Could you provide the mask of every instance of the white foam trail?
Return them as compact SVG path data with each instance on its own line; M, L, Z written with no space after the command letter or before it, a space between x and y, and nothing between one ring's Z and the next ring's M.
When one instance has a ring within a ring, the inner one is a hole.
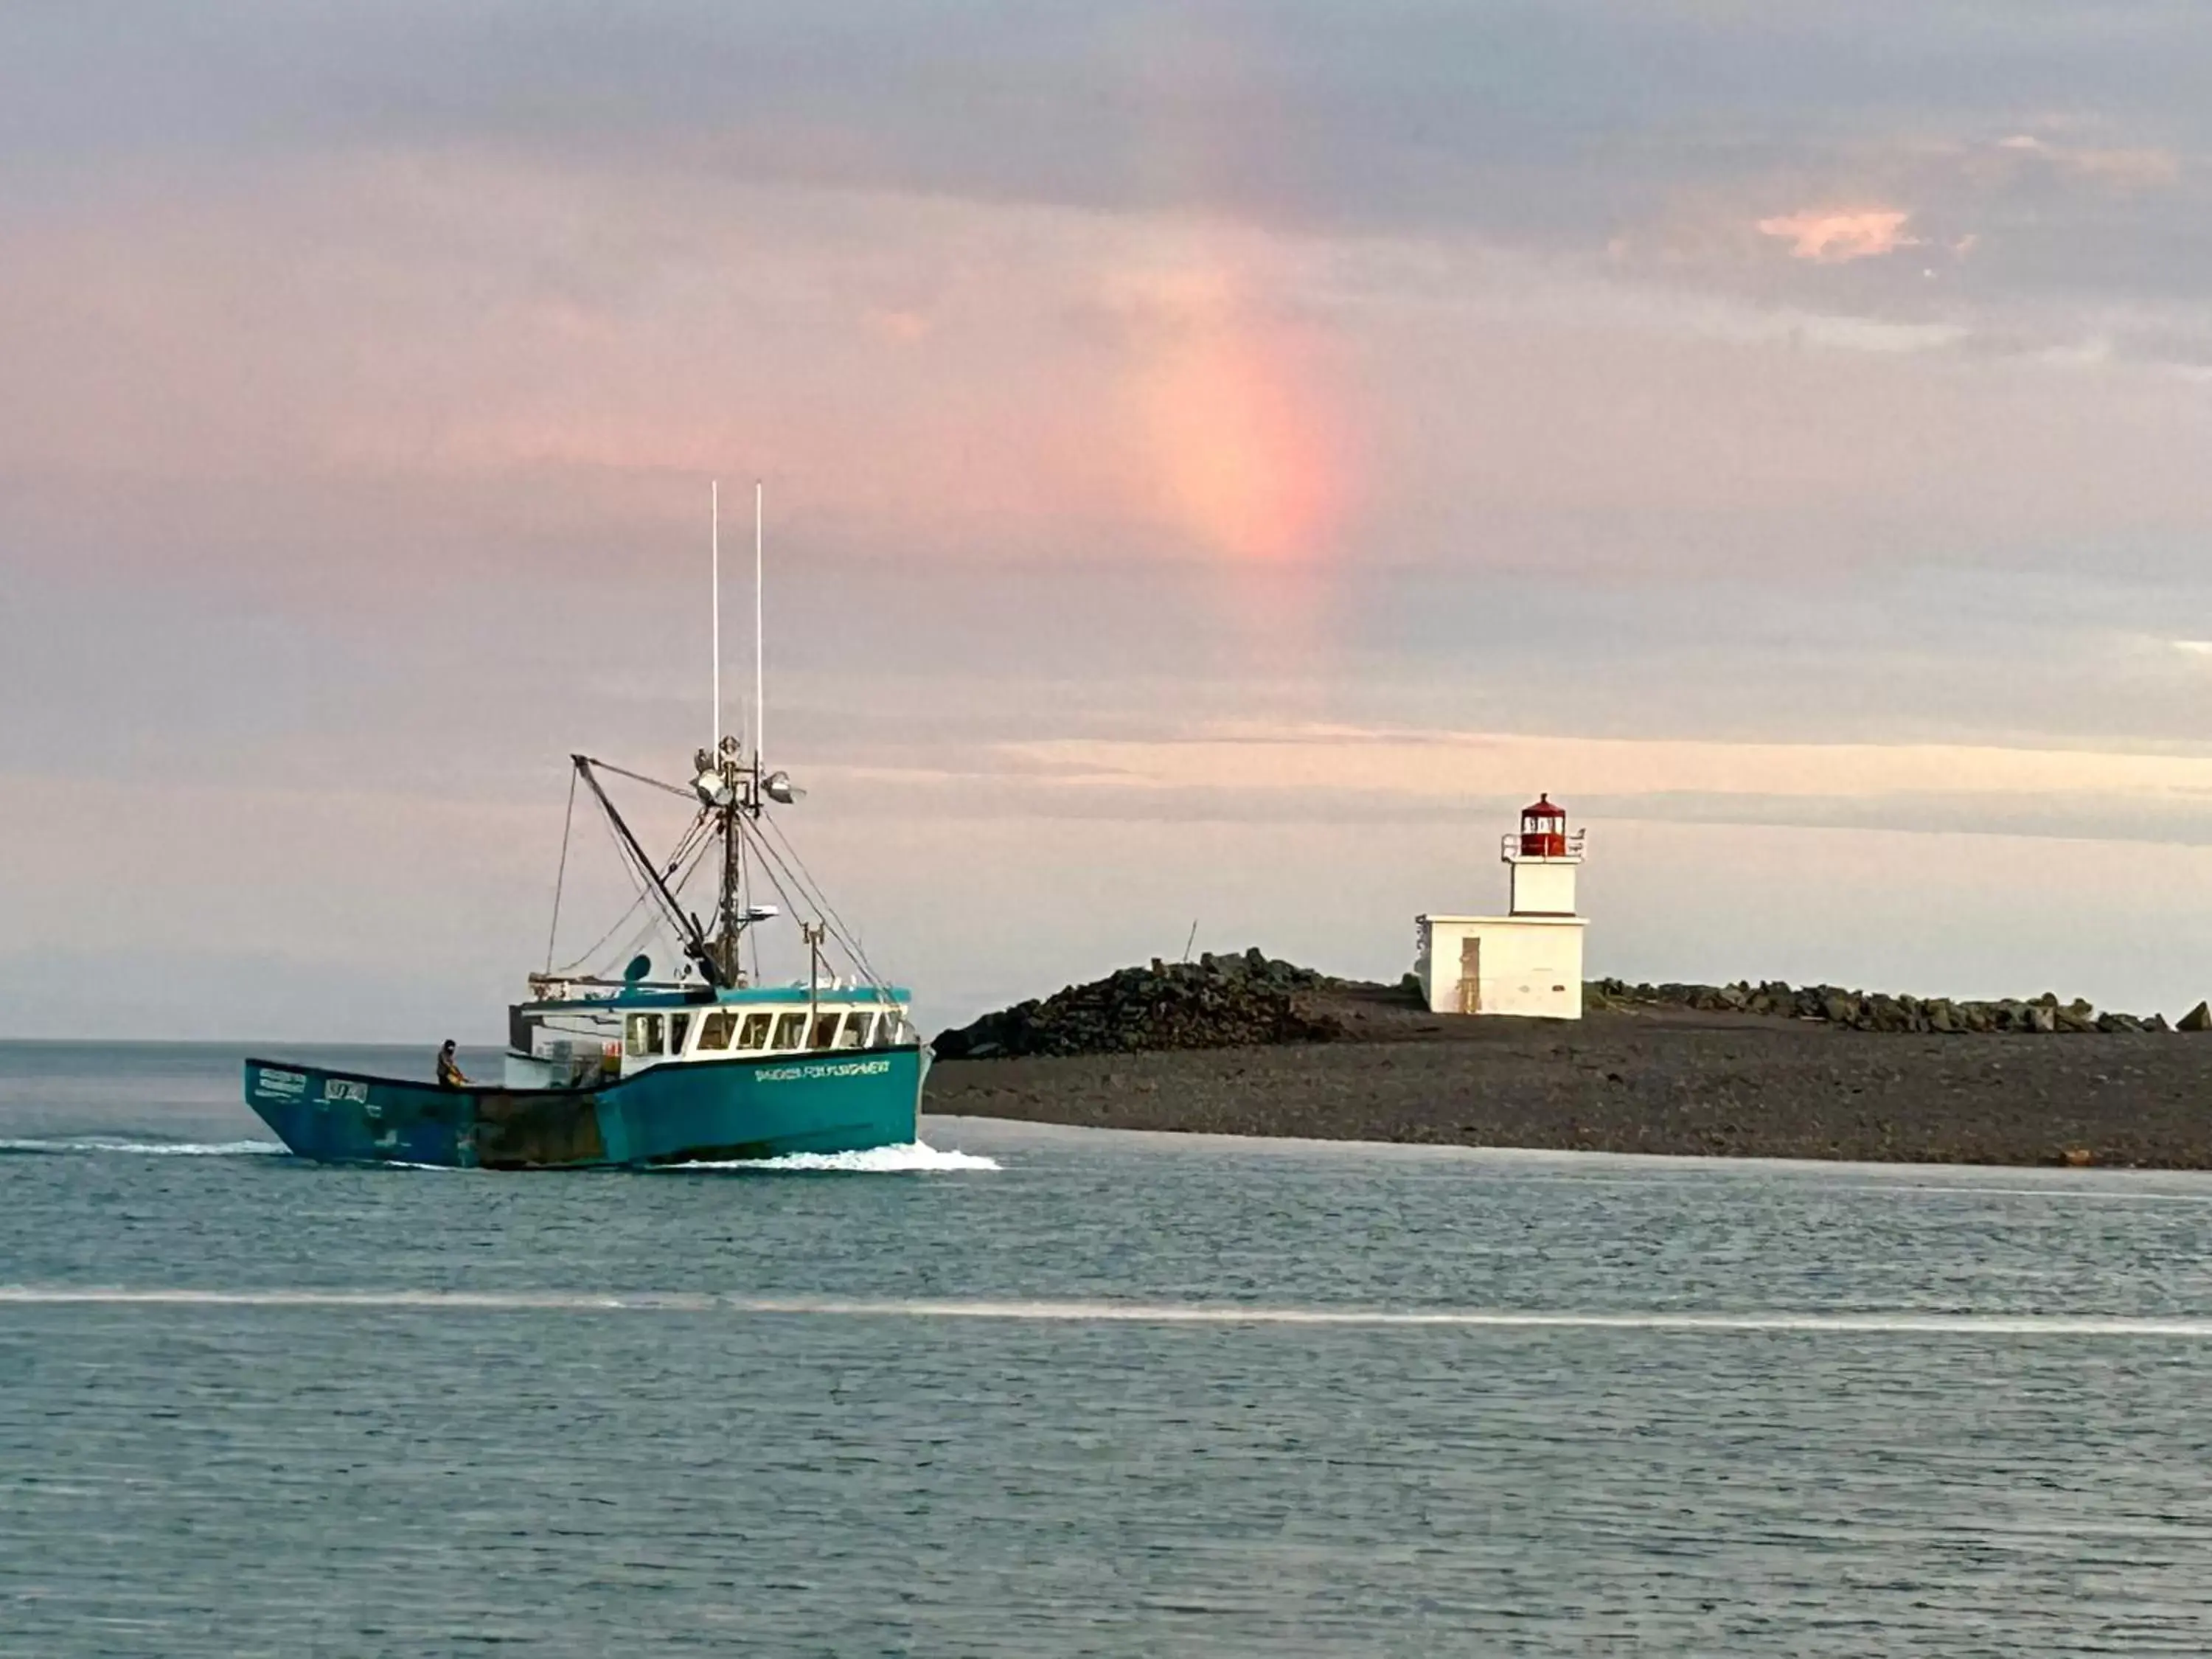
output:
M113 1153L157 1156L230 1157L286 1155L287 1150L280 1142L256 1140L240 1140L215 1143L154 1142L86 1138L0 1139L0 1153L41 1153L49 1154Z
M0 1286L0 1305L121 1305L333 1309L415 1309L501 1311L674 1310L706 1312L725 1304L712 1295L658 1292L603 1293L573 1291L373 1291L301 1289L225 1290L94 1287Z
M226 1290L0 1285L0 1305L139 1305L335 1309L416 1309L494 1311L656 1311L781 1316L947 1319L1190 1326L1647 1331L1711 1334L1875 1334L2212 1340L2212 1318L1890 1312L1855 1313L1767 1312L1735 1313L1304 1308L1058 1300L763 1298L680 1292L506 1291L298 1289Z
M798 1171L801 1172L931 1173L962 1170L998 1170L1001 1166L994 1158L952 1150L941 1151L920 1141L860 1151L830 1154L798 1153L758 1161L703 1161L659 1167L677 1170L732 1170L768 1172Z
M832 1154L794 1154L769 1160L699 1162L656 1167L674 1170L729 1170L768 1172L793 1171L886 1173L997 1170L1001 1167L994 1158L952 1150L939 1150L920 1141L857 1152ZM0 1139L0 1154L15 1153L232 1157L288 1155L288 1149L276 1141L245 1140L210 1143L139 1141L91 1138ZM453 1167L379 1160L379 1167L442 1170Z

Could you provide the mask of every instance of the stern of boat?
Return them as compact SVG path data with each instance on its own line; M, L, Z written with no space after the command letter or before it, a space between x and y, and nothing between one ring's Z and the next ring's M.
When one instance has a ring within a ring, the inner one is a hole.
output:
M319 1162L406 1164L469 1168L476 1164L476 1104L471 1091L409 1081L340 1073L293 1063L248 1059L243 1066L245 1101L294 1155Z

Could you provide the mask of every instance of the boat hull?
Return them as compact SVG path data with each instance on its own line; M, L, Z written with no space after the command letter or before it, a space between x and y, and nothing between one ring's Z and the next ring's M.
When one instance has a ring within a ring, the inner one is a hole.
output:
M916 1047L662 1065L586 1090L520 1090L471 1085L452 1087L252 1058L243 1066L246 1102L295 1156L322 1162L502 1169L640 1167L692 1162L762 1160L798 1153L836 1153L915 1140L924 1060Z

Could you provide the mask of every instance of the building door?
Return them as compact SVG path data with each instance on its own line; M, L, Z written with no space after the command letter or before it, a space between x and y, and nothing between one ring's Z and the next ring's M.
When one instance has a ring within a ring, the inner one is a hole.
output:
M1480 939L1468 936L1462 941L1458 1003L1458 1012L1470 1015L1480 1012Z

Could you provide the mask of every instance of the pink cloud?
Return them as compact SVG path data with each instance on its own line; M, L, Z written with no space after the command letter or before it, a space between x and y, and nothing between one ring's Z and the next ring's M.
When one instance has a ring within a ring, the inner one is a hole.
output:
M1763 234L1791 242L1790 257L1822 264L1839 264L1888 254L1902 247L1917 245L1917 239L1904 236L1903 229L1910 217L1909 211L1887 209L1846 210L1808 210L1758 221L1756 228Z
M935 319L916 309L872 307L863 312L862 321L872 332L902 345L912 345L925 338L936 329Z

